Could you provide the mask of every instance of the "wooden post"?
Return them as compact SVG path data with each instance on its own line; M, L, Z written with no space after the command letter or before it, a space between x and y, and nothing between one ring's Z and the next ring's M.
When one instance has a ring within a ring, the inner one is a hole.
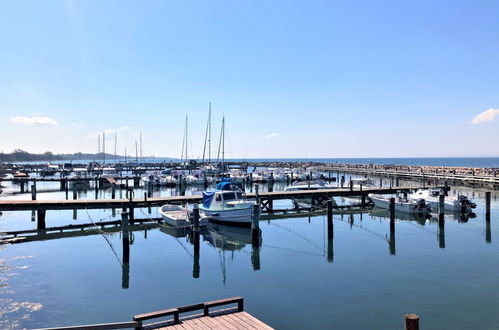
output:
M38 209L37 212L37 230L45 230L46 228L45 215L46 217L46 210L44 209Z
M395 198L391 197L393 198L390 198L389 210L390 214L390 231L394 231L395 229Z
M257 246L261 245L259 244L260 238L259 240L260 232L259 226L260 214L260 206L257 202L257 204L253 205L252 214L252 244Z
M115 199L116 193L116 183L112 183L111 186L111 199Z
M439 214L438 225L439 225L438 230L438 236L439 248L445 248L445 221L444 214L442 213Z
M419 330L419 316L416 314L406 314L405 317L405 329L408 330Z
M140 183L140 177L134 177L134 187L139 187Z
M485 212L487 216L488 214L490 218L491 197L491 192L489 191L485 193Z
M490 217L490 213L486 214L485 218L486 220L486 236L485 234L486 239L486 243L491 243L491 228Z
M193 221L193 230L198 231L199 231L200 223L199 224L200 217L199 208L199 204L195 203L197 204L194 204L192 215Z
M327 223L328 239L332 239L334 234L333 212L333 202L332 200L328 200L327 203Z
M25 181L26 180L22 179L20 181L20 192L23 193L25 192Z
M37 191L36 188L36 184L33 184L31 187L31 194L32 200L36 200Z
M445 196L444 194L440 194L439 197L439 215L443 215L444 214L445 204Z
M129 215L126 211L121 213L122 219L121 221L122 225L122 238L123 254L122 259L123 257L122 268L122 288L129 288L129 268L130 253L129 230Z
M97 177L95 180L95 199L98 199L98 193L99 185L99 181Z
M351 177L350 180L350 191L353 191L353 183Z
M380 178L380 187L383 187L383 180L384 179Z

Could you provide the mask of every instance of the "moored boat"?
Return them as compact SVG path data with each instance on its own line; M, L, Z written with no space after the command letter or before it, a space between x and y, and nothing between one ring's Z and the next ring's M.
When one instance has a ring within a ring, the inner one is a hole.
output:
M417 200L409 199L404 196L398 195L395 199L395 211L404 212L424 213L428 213L432 210L428 203L422 198ZM370 194L369 193L369 197L373 202L376 207L382 208L389 209L390 205L390 201L391 197L382 195Z
M252 212L255 201L247 199L246 194L242 191L242 187L239 183L223 181L216 186L217 190L213 191L203 191L203 203L199 208L203 217L205 217L210 221L223 223L242 226L250 226L252 222Z
M444 211L468 213L472 212L472 209L476 208L476 204L471 201L464 195L459 195L454 197L445 197L444 202ZM435 211L439 209L439 200L440 196L446 193L440 189L419 189L407 196L411 199L418 200L416 199L424 198L431 207Z

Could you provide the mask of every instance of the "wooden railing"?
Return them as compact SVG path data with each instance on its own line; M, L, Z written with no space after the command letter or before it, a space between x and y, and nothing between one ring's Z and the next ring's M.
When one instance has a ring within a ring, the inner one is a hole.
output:
M239 313L244 310L244 303L242 297L233 297L231 298L223 299L191 305L175 308L159 311L136 315L132 319L138 323L137 329L141 329L143 326L142 322L147 320L169 316L173 316L174 323L180 323L180 314L184 313L191 312L198 310L203 310L203 314L206 316L209 316L209 308L232 304L237 304Z
M210 308L226 305L237 304L237 311L240 312L244 310L244 303L242 297L234 297L230 298L212 301L169 309L149 313L141 314L133 316L133 321L129 322L122 322L101 324L85 325L65 327L47 328L42 330L89 330L126 329L128 328L143 329L143 321L169 316L173 316L173 320L175 324L180 323L180 314L199 310L203 310L204 316L209 316Z

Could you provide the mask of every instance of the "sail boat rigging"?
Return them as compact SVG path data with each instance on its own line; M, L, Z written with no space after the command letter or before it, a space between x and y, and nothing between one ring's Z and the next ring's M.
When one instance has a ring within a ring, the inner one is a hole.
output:
M202 161L204 162L205 160L206 148L208 145L208 162L211 162L211 101L209 104L209 111L206 130L204 146L203 151L203 156Z
M223 172L225 168L224 163L225 159L224 155L225 153L224 149L225 143L225 117L222 118L222 123L220 135L220 139L218 149L217 162L221 161L220 160L220 153L221 155L222 170Z

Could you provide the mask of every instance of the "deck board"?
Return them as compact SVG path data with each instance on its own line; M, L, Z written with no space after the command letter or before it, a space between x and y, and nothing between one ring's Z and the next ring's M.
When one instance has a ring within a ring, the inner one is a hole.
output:
M219 311L212 313L208 316L205 316L201 314L181 319L181 324L174 324L166 325L160 329L170 330L175 329L175 330L180 329L192 330L203 329L217 330L232 329L248 329L257 330L263 329L267 330L272 328L248 313L243 311L239 312L235 309L228 309Z

